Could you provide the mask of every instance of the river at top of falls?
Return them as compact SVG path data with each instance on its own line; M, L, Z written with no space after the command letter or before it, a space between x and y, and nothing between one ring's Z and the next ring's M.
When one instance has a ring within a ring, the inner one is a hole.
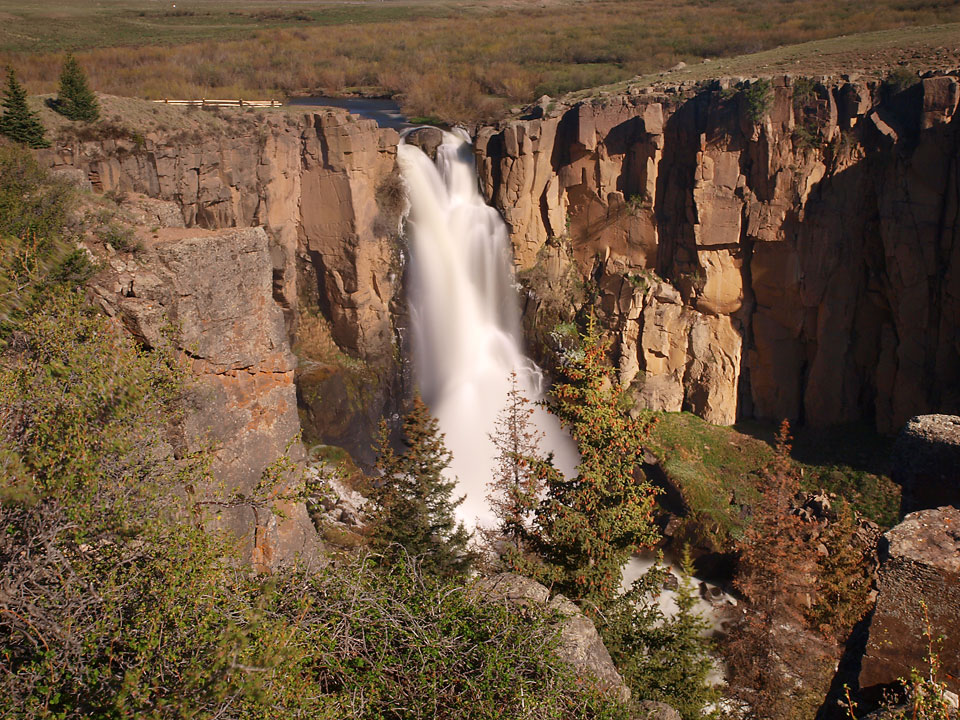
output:
M410 207L407 222L411 253L409 291L415 375L420 393L436 417L453 458L448 473L457 479L457 493L466 497L458 512L468 526L494 524L486 495L494 473L496 449L489 437L507 401L511 373L516 373L520 391L533 402L543 397L544 374L522 351L519 304L513 273L512 253L506 225L497 211L486 204L479 190L472 147L466 135L445 132L434 163L420 148L400 142L397 159L407 190ZM554 416L538 407L532 423L545 435L539 449L553 453L556 466L567 474L572 473L579 459L572 441Z

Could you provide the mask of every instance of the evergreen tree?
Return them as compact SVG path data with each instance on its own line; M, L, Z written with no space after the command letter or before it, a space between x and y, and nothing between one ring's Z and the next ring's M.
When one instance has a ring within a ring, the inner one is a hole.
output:
M856 513L849 504L840 499L835 518L820 536L829 552L817 558L817 599L807 614L809 621L825 635L842 641L869 609L869 594L874 579L869 555L874 551L870 546L863 546L857 539L858 526Z
M95 94L90 88L85 74L71 53L67 54L60 77L60 86L55 108L58 112L72 120L92 122L99 118L99 105Z
M27 92L18 81L13 68L7 67L7 86L5 92L5 97L2 103L3 114L0 118L0 134L5 135L15 141L33 148L49 147L49 143L45 138L45 130L35 113L30 110L27 104Z
M403 422L403 435L407 450L399 455L391 448L386 423L381 423L378 441L378 469L381 474L370 493L374 519L370 526L372 545L389 560L395 559L401 547L408 555L419 557L425 571L442 576L449 576L466 573L475 556L467 547L470 536L462 524L455 520L455 509L464 499L453 499L452 495L456 482L444 477L443 472L449 465L452 456L445 446L437 421L418 395L412 409Z
M496 528L480 531L487 543L507 567L518 571L523 565L522 558L529 549L530 532L543 488L542 479L535 471L531 458L539 457L539 443L544 435L530 423L535 408L520 390L516 373L510 375L511 387L508 393L507 402L497 419L494 432L489 436L497 451L493 480L489 484L488 502L498 522Z
M711 641L706 636L710 624L696 611L698 595L691 578L693 568L688 548L684 548L682 560L682 575L674 595L675 613L667 616L659 600L669 570L658 563L636 581L630 590L620 596L605 611L598 623L598 629L619 671L636 699L662 701L676 709L685 720L719 717L719 712L705 710L720 699L720 691L708 681L714 664L710 654Z
M553 390L555 404L549 408L571 432L581 456L577 477L568 480L546 459L531 458L530 464L546 487L546 498L538 507L532 543L541 563L525 569L569 596L602 605L611 601L619 590L623 566L635 551L654 544L658 537L652 518L655 491L640 469L644 441L652 424L629 417L619 403L621 388L607 376L604 346L592 323L582 339L582 351L570 354L561 365Z

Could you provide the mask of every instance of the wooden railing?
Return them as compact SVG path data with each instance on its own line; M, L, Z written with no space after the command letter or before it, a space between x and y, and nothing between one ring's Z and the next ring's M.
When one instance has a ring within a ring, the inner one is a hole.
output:
M154 100L153 102L173 105L188 106L222 106L245 107L279 107L283 105L282 101L274 100L255 100L207 99L203 98L199 100L179 100L165 98L161 100Z

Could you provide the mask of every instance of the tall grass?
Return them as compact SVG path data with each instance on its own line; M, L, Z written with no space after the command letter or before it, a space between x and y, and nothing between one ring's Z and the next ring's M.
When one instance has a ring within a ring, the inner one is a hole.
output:
M677 0L668 4L651 0L601 0L586 3L519 7L471 6L456 15L379 20L373 12L353 23L323 24L334 20L297 21L296 26L237 30L230 41L213 39L181 45L134 45L126 34L118 40L129 44L75 53L99 91L143 97L275 97L290 93L343 92L360 86L400 96L406 111L413 115L439 115L449 119L484 119L500 112L506 104L529 101L541 93L555 94L616 81L683 62L752 52L773 47L856 32L960 20L960 5L944 0L879 0L868 5L852 0ZM11 63L34 92L53 91L61 59L57 53L0 52L0 64Z

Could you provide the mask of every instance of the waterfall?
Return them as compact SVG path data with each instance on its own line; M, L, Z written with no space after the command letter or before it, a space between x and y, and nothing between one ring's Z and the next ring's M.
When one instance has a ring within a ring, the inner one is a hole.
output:
M542 371L523 353L520 330L520 313L513 273L512 253L506 225L496 210L485 203L479 191L472 148L467 135L445 132L434 163L420 148L400 142L397 161L407 188L410 209L407 221L411 249L409 293L415 374L420 392L437 419L453 458L448 472L457 479L459 493L466 497L458 512L467 525L490 524L492 517L486 500L487 486L493 473L495 449L488 436L506 402L511 372L516 372L521 391L533 401L539 400L544 392ZM562 471L571 472L579 460L572 442L554 417L539 407L532 420L545 436L540 449L555 453L555 462Z
M513 273L512 253L506 225L496 210L486 205L479 190L472 148L466 135L445 133L434 163L420 148L400 142L397 160L407 189L410 208L407 221L411 252L409 298L413 335L414 368L420 392L438 420L453 459L448 472L457 479L459 493L467 498L457 511L467 525L491 525L493 518L486 500L487 486L493 473L495 449L488 436L506 402L511 372L516 372L521 389L530 400L539 400L545 391L542 371L523 353L520 329L520 313ZM554 416L539 407L531 420L544 436L540 450L554 453L554 463L571 478L580 459L573 442ZM625 589L652 565L651 556L634 556L624 568L622 582ZM716 629L721 628L723 610L701 600L697 607ZM675 593L666 589L657 601L669 616L676 612ZM725 608L737 602L724 594L717 602Z

